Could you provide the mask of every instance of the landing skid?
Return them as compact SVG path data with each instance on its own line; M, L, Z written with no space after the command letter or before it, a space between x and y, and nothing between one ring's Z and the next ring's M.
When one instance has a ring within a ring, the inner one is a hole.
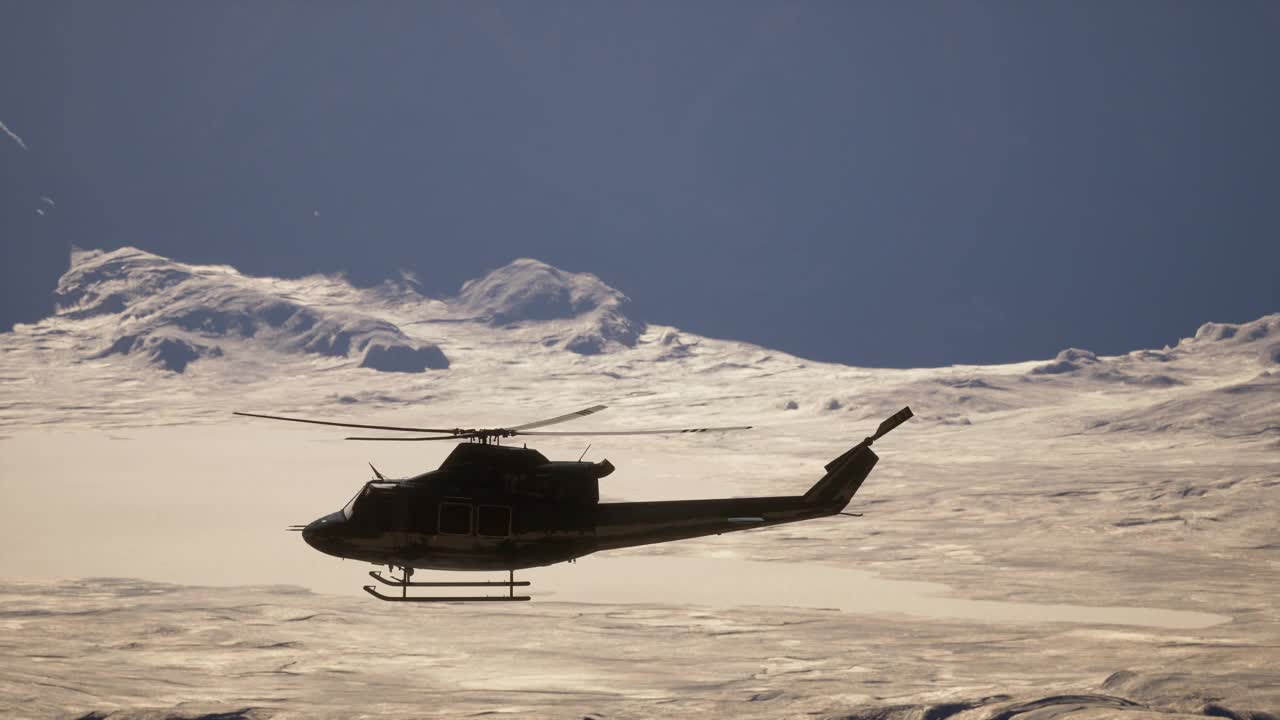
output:
M390 596L379 593L374 585L367 585L362 588L371 595L383 601L402 602L496 602L527 601L532 600L530 596L501 595L493 596Z
M509 571L509 581L463 581L441 582L415 582L411 580L413 572L412 568L404 568L404 577L400 578L383 576L380 571L370 571L370 576L383 584L401 588L401 596L381 594L373 585L362 586L365 591L379 600L398 602L505 602L530 600L531 596L515 596L514 587L530 586L530 581L514 581L513 571ZM496 587L508 589L508 595L482 596L408 596L409 587Z

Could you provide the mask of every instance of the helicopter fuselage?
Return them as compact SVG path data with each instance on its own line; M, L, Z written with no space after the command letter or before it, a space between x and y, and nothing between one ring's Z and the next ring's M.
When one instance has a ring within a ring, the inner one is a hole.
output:
M301 533L308 544L329 555L406 568L485 571L525 569L572 560L599 551L725 533L832 515L841 512L878 460L869 448L858 447L829 464L827 474L804 495L649 502L599 503L598 480L614 469L608 462L551 462L535 450L471 443L459 445L439 469L406 480L370 480L345 508L311 522Z

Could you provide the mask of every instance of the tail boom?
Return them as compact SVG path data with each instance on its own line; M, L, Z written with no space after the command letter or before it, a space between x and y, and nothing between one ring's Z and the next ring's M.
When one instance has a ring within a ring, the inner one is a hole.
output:
M834 515L844 510L880 459L869 447L872 443L911 417L911 409L905 408L881 423L875 435L867 438L826 465L826 474L802 496L762 497L628 503L601 503L597 508L594 551L619 548L751 529Z

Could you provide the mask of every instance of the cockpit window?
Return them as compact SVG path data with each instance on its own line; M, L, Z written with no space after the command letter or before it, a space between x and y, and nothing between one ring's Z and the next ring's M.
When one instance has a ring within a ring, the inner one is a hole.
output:
M396 489L399 484L392 482L370 482L365 485L344 507L342 511L346 520L351 520L357 509L365 504L363 501L370 496L376 493L387 493Z
M351 520L353 516L355 506L358 500L363 496L367 489L368 488L363 488L343 507L342 511L344 516L347 520Z

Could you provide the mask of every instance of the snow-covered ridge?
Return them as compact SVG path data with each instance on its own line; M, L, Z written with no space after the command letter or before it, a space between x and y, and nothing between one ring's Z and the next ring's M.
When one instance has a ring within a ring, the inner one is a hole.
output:
M98 335L98 344L82 359L98 359L118 355L140 355L157 367L181 374L191 362L239 351L358 359L360 367L381 371L418 372L448 368L451 362L437 342L411 336L400 326L404 323L470 323L509 329L541 328L538 343L586 356L634 347L645 327L621 313L627 297L590 274L569 273L532 259L520 259L465 284L457 297L444 301L424 299L410 283L390 281L372 289L355 288L340 276L322 275L291 280L246 276L229 266L187 264L129 247L107 252L76 250L56 290L56 320L73 322L79 332Z
M418 372L430 368L448 368L448 360L436 345L412 341L398 326L355 310L310 306L270 279L248 277L227 266L186 265L129 247L110 252L76 251L69 270L60 280L56 292L58 316L69 319L95 319L108 336L95 357L141 353L161 368L182 373L191 361L224 355L223 338L252 339L255 344L278 352L309 353L332 357L360 356L360 366L382 371ZM345 284L338 278L312 278L310 284L340 287Z
M1158 374L1137 375L1126 371L1135 368L1150 369L1178 358L1232 354L1256 355L1260 365L1268 367L1280 364L1280 313L1265 316L1253 321L1239 324L1211 322L1201 325L1193 337L1181 339L1174 347L1167 346L1160 350L1136 350L1121 356L1101 357L1090 351L1077 348L1065 348L1049 363L1038 365L1030 370L1031 375L1056 375L1083 372L1097 379L1119 381L1133 384L1158 386L1176 384L1176 380L1166 375Z
M195 418L219 405L327 413L336 405L362 405L354 414L395 410L476 422L505 422L598 401L631 405L637 426L652 425L654 417L683 417L689 424L722 424L724 419L792 425L798 434L819 433L847 423L874 422L910 403L920 424L961 431L972 426L1013 423L1030 414L1044 431L1100 434L1186 431L1188 436L1247 437L1280 444L1280 313L1239 324L1207 323L1193 336L1167 346L1110 356L1070 347L1052 359L996 365L906 369L861 368L813 361L746 343L704 337L670 327L646 326L625 316L626 296L593 275L566 272L529 258L518 260L465 284L451 299L424 298L410 279L359 289L335 274L288 279L247 276L228 266L185 264L131 248L76 253L57 289L57 314L0 336L0 375L11 390L9 403L0 402L0 425L73 419L92 396L97 420L136 421L138 404L165 403L174 417ZM478 397L495 405L487 412L472 405Z
M1182 340L1179 344L1179 348L1194 348L1217 347L1233 350L1256 350L1259 354L1259 359L1265 364L1280 364L1280 313L1265 316L1250 322L1238 324L1212 322L1203 324L1192 338Z
M629 298L590 273L569 273L534 259L522 258L465 283L455 297L435 301L421 296L411 282L389 281L373 288L358 289L336 274L291 279L246 276L230 266L187 264L128 247L107 252L76 250L56 290L57 321L71 321L79 332L97 336L98 344L85 358L141 354L160 367L181 373L191 361L226 355L234 341L245 341L247 348L296 355L359 359L359 366L376 370L418 372L449 367L447 342L459 325L484 326L495 332L510 332L512 340L589 356L614 353L637 347L648 328L623 314ZM1158 388L1179 384L1179 379L1159 371L1163 363L1178 358L1221 355L1253 355L1265 369L1280 365L1280 313L1242 324L1207 323L1174 346L1105 358L1075 347L1063 350L1054 360L1025 369L1028 380L1080 378ZM674 329L658 329L656 362L679 362L693 355L706 339L689 336L687 340Z

